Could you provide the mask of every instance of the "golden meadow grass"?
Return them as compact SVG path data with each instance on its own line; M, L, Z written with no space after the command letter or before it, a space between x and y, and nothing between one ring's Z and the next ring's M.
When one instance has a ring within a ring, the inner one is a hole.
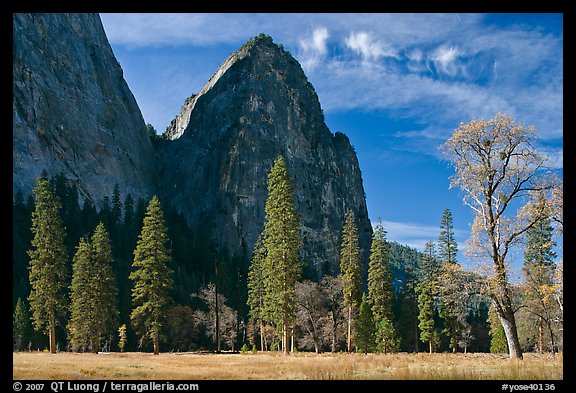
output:
M101 354L59 353L55 355L41 352L22 352L13 354L13 379L151 379L158 380L167 379L208 380L245 379L288 380L294 379L317 380L342 379L412 380L429 379L453 380L457 379L480 380L516 379L533 380L551 380L563 378L563 356L526 354L523 361L511 360L503 355L481 354L380 354L361 355L357 354L323 354L297 353L287 356L278 353L228 354L167 353L156 356L146 353L119 353Z

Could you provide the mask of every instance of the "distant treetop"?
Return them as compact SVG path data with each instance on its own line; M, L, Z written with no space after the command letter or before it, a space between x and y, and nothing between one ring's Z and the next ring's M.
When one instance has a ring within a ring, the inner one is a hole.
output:
M284 47L282 44L278 44L274 43L273 39L270 35L263 33L258 34L258 35L253 37L245 43L244 43L240 49L241 50L248 47L252 46L258 42L261 41L268 41L273 44L274 44L280 49L284 51L285 51Z

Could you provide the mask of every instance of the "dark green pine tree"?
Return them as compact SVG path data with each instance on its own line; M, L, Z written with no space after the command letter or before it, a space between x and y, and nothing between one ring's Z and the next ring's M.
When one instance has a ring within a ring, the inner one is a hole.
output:
M453 219L451 209L445 208L442 214L440 226L441 230L438 240L438 254L440 262L445 264L456 263L456 257L458 250L457 244L454 237Z
M133 271L129 277L133 282L132 294L133 310L131 314L131 321L135 331L143 337L152 339L155 355L159 354L159 341L162 335L163 325L171 300L169 293L172 285L172 271L169 266L171 259L170 252L167 245L169 240L162 210L158 199L155 195L148 205L143 224L134 253Z
M490 353L507 353L509 352L507 340L504 329L500 321L492 303L489 308L487 321L488 321L490 326L489 333L491 338L490 345Z
M435 293L438 279L440 271L440 265L435 249L435 245L433 241L429 241L425 244L419 269L419 275L421 281L427 281L431 283L433 292Z
M131 194L128 194L125 200L124 205L124 212L123 223L127 230L131 230L133 224L134 212L134 202L132 197Z
M120 224L122 221L122 205L121 196L118 183L116 183L114 189L113 188L112 205L112 215L113 219L116 224Z
M113 271L113 267L114 259L112 251L110 237L103 223L101 221L95 229L91 242L93 254L94 272L92 279L94 292L98 300L96 306L98 330L102 337L111 337L115 335L118 324L119 311L118 310L118 286Z
M353 211L349 210L346 214L342 235L340 270L342 275L343 293L343 298L344 304L347 309L348 330L347 335L347 351L352 353L352 329L354 318L354 314L361 302L361 284L362 280L361 273L359 241L358 240L358 232Z
M30 258L29 267L29 277L31 288L29 302L35 330L47 333L49 337L50 353L56 353L56 328L61 318L65 315L67 307L66 291L68 278L66 265L68 258L66 247L64 241L66 235L59 212L61 208L61 201L53 194L51 185L45 177L39 177L33 192L35 196L35 209L32 215L32 232L34 236L32 242L32 248L27 252Z
M15 196L12 212L13 231L12 234L12 259L13 267L12 271L13 289L13 305L16 305L18 298L23 298L24 300L28 297L30 290L28 275L29 258L27 252L30 246L33 237L31 231L31 218L34 207L34 200L30 194L26 203L22 194L19 190Z
M420 330L420 338L421 340L429 343L429 352L431 353L434 351L436 342L438 339L438 334L435 328L434 319L434 302L432 288L432 284L427 281L419 282L417 289L418 295L418 305L419 313L418 318L420 322L418 326Z
M355 340L359 351L365 354L373 351L376 330L375 325L374 317L370 303L367 298L366 294L363 294L362 297L359 310L358 317L355 321Z
M425 244L421 268L421 278L417 287L419 316L418 314L420 333L420 340L429 342L429 353L433 352L439 340L439 336L435 326L434 317L434 298L436 291L436 281L438 273L438 264L434 248L434 243L430 241Z
M302 242L300 230L300 216L296 210L295 187L292 179L287 171L285 159L281 156L276 159L268 177L268 195L265 206L265 223L263 241L266 252L262 267L262 274L265 285L265 312L268 317L282 331L282 347L285 354L289 354L290 330L295 318L296 307L295 290L296 282L300 279L302 272L302 264L300 256L300 249Z
M31 338L31 331L30 316L25 302L19 297L13 314L13 341L15 350L22 350L24 346Z
M82 237L77 247L77 251L74 257L72 281L70 296L71 300L71 312L68 327L72 349L77 350L88 347L92 353L97 353L100 347L100 338L114 336L117 325L118 313L118 292L112 269L113 258L109 236L103 223L101 221L96 228L90 242Z
M557 243L553 240L553 233L554 229L551 225L551 221L547 209L543 213L544 218L536 222L535 225L528 229L526 233L526 239L527 241L524 253L524 263L523 270L525 278L525 291L523 299L523 303L527 308L538 320L538 340L537 344L539 352L543 353L544 343L544 324L548 327L551 343L552 350L554 350L554 334L552 326L554 303L547 300L548 296L546 292L541 289L546 288L554 287L554 277L556 270L556 266L554 262L556 254L553 250ZM547 206L543 196L539 196L539 206Z
M459 302L457 294L449 290L450 288L455 289L454 284L458 281L454 278L448 277L444 274L444 279L448 279L452 283L440 283L440 316L444 322L444 328L443 333L447 335L450 340L450 345L453 353L457 353L457 344L462 331L463 331L463 318L457 317L465 312L462 309L463 302ZM442 213L440 226L441 230L437 243L438 247L438 259L443 268L447 270L459 267L456 256L458 251L458 247L454 237L453 220L451 211L447 208Z
M92 353L97 353L98 349L96 341L100 339L97 329L96 297L93 288L92 275L94 272L94 259L92 247L87 238L82 237L79 242L73 260L71 294L71 314L68 326L69 335L72 348L75 351L88 347Z
M248 288L248 296L247 303L249 307L249 316L258 323L259 329L261 350L265 351L264 338L264 324L266 320L264 303L265 299L264 290L265 288L263 276L262 267L266 257L266 250L263 244L261 235L259 236L255 244L251 263L248 272L247 284Z
M386 354L390 352L397 352L399 348L400 341L397 337L397 333L392 320L385 317L375 326L376 330L375 337L377 350Z
M393 291L392 284L392 277L389 256L389 251L386 239L386 233L380 221L373 232L368 272L368 299L371 305L375 321L377 324L385 318L392 320L392 315Z
M556 253L552 249L557 245L553 240L553 234L554 228L552 227L550 218L547 217L549 216L546 211L544 214L544 218L538 221L526 231L527 244L524 253L524 266L529 269L532 266L554 266L554 261L556 257ZM545 202L541 200L540 203L545 207Z

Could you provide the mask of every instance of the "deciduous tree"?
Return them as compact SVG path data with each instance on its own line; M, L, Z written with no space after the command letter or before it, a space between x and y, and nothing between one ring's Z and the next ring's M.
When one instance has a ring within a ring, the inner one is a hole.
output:
M536 128L518 123L511 118L502 114L498 114L490 121L474 120L466 124L462 123L454 133L441 147L446 156L452 163L456 172L451 179L451 187L459 187L464 193L464 203L472 209L476 215L472 228L470 247L474 254L487 258L491 261L487 291L506 334L511 358L522 358L515 317L515 311L509 278L507 258L511 249L518 243L525 232L543 218L543 214L527 214L527 207L534 198L534 193L540 191L552 191L557 188L559 181L544 173L545 158L539 155L534 147Z
M205 325L208 336L215 342L218 352L220 349L220 345L217 340L221 340L234 352L236 339L237 329L237 311L228 306L226 297L222 294L216 292L216 284L210 283L195 296L202 300L207 307L207 311L202 311L198 310L195 314L197 323Z

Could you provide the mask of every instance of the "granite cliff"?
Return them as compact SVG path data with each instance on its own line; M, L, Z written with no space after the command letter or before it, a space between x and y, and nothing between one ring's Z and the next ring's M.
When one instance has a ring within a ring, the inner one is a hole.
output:
M303 256L311 276L337 272L341 229L346 211L351 208L356 214L365 265L372 231L368 217L360 169L354 149L344 134L331 132L326 125L318 98L297 60L269 37L263 35L251 40L226 59L202 89L188 98L160 141L151 142L138 106L123 77L121 68L113 54L98 16L94 14L13 14L13 195L19 190L26 194L30 192L36 178L45 169L51 177L61 172L78 187L83 197L98 203L118 183L123 194L147 199L155 193L182 213L191 227L201 229L220 246L226 246L231 253L250 256L255 240L263 228L267 175L275 158L283 154L296 185L297 208L302 216Z
M122 70L113 53L97 14L32 14L14 13L13 18L13 196L19 190L26 194L30 192L42 170L46 170L49 176L62 173L77 186L81 195L97 202L107 195L111 195L115 184L118 183L124 194L130 193L135 197L150 198L155 191L157 180L157 160L140 111L134 98L124 79Z
M264 206L267 194L266 179L275 158L283 154L296 184L297 208L301 215L304 244L303 257L314 275L338 271L340 234L346 210L351 209L356 213L363 255L367 256L371 233L360 170L355 152L346 136L341 133L332 134L326 125L318 97L299 64L291 55L269 37L262 34L228 57L200 91L186 100L180 113L164 133L168 140L161 144L159 153L162 164L161 189L179 211L184 213L192 226L202 225L210 233L211 237L235 252L241 251L242 244L250 252L264 224Z

